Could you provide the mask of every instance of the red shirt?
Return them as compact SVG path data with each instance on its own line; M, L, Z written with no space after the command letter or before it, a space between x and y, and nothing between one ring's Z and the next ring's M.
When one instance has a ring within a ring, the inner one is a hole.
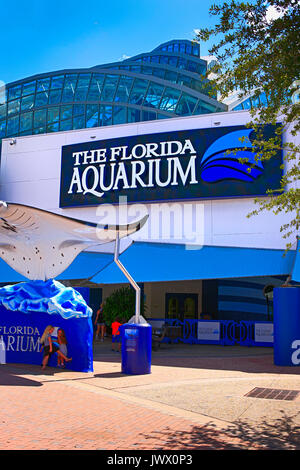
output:
M119 326L121 326L121 323L120 323L116 321L114 322L113 322L111 326L112 328L112 335L118 335L120 334L119 330Z

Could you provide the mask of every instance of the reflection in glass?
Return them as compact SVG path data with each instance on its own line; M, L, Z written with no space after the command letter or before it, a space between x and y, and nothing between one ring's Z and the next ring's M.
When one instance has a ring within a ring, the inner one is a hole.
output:
M81 115L85 113L85 105L81 104L75 104L73 107L73 115L76 116Z
M51 82L51 89L58 89L62 88L64 80L64 76L62 75L60 76L58 76L52 77Z
M102 89L101 101L113 101L116 88L119 78L119 76L111 75L106 75L103 91Z
M88 95L88 101L96 101L100 100L101 93L104 80L104 75L102 74L93 74Z
M50 78L44 78L46 79L41 79L37 81L37 86L36 90L37 92L41 91L45 91L49 89L50 83Z
M112 107L110 106L100 106L99 121L99 126L104 126L111 125L112 123Z
M55 132L59 131L59 122L55 122L55 123L48 124L47 127L47 132Z
M72 117L72 105L61 106L61 120L68 119Z
M49 104L58 104L60 102L61 94L61 90L52 90L54 91L50 91L49 96Z
M130 103L134 104L138 104L141 105L143 101L144 97L145 94L148 87L149 82L144 80L139 79L135 79L133 87L131 91L130 99Z
M32 82L23 84L23 88L22 93L23 96L28 95L34 93L35 93L36 82L34 81Z
M156 109L159 105L164 89L164 87L158 84L151 82L150 82L146 97L145 98L144 102L144 106L156 107Z
M180 100L176 109L176 114L183 115L188 115L192 114L195 108L198 99L188 95L184 93L182 93Z
M87 105L86 118L86 127L90 128L93 127L97 127L98 125L99 117L99 113L98 108L99 108L97 104L93 105L89 104Z
M139 122L141 119L140 113L141 114L140 110L132 108L128 108L127 122L129 123L132 122Z
M7 134L8 136L13 135L17 135L17 134L19 130L19 116L15 116L15 117L8 119L7 124Z
M19 98L21 95L21 85L17 85L17 86L12 87L8 89L8 99L11 100L17 98Z
M34 128L42 127L43 126L47 123L46 122L47 109L43 109L34 112Z
M15 100L10 102L8 102L8 116L10 116L12 115L20 112L20 99Z
M175 111L176 106L180 95L180 91L175 89L170 88L166 88L162 99L160 105L160 109L162 109L166 111Z
M0 119L6 118L6 105L4 104L5 105L0 105Z
M32 124L33 114L32 112L29 113L21 114L20 119L20 132L26 131L32 128Z
M61 121L60 124L60 131L63 131L72 130L73 126L72 128L72 119L66 119L68 120Z
M75 94L75 101L82 101L86 99L89 85L90 80L91 76L90 74L81 74L78 79L77 86Z
M21 111L25 111L30 109L33 108L34 104L34 95L30 95L22 98L21 107Z
M113 109L113 124L121 124L127 121L126 116L126 107L122 106L114 106Z
M48 123L52 123L58 121L59 119L59 107L53 107L48 109L48 116L47 121Z
M37 93L35 97L35 105L36 107L43 106L48 104L48 92L43 92L41 93Z
M75 90L77 81L77 74L67 74L65 78L64 87L62 93L62 102L70 102L74 101Z
M133 81L134 80L132 77L122 76L121 75L120 79L115 97L115 101L126 102L128 102L128 100Z
M1 138L5 137L6 133L6 121L2 121L1 123L0 121L0 138Z

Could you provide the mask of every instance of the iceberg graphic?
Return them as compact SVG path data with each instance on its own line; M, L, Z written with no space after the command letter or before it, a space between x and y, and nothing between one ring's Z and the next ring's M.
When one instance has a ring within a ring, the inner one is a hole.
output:
M201 161L201 178L205 181L211 183L230 179L248 182L251 182L261 175L264 169L261 162L254 159L256 155L252 150L252 146L249 137L253 129L244 129L229 133L216 140L205 152ZM247 163L240 163L238 159L247 158ZM251 168L251 172L246 171L250 164L255 166ZM235 150L228 154L227 150ZM244 141L239 140L244 137Z
M0 288L0 305L3 305L7 310L16 311L20 311L24 313L38 312L42 312L50 314L59 314L63 319L78 318L88 318L92 316L92 309L86 303L81 294L71 287L66 287L54 279L46 281L34 281L22 282L14 285L10 285Z

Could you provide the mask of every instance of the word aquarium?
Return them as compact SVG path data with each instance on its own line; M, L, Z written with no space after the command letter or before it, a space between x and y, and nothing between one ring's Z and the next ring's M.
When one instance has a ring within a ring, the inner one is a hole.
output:
M141 187L165 187L171 185L178 185L179 181L184 185L198 183L195 176L196 172L195 164L196 154L190 140L186 140L183 146L179 141L163 142L159 145L155 143L150 143L145 145L139 144L134 147L128 156L128 146L110 148L109 155L106 149L99 149L73 153L74 163L73 175L68 193L73 194L74 188L77 193L92 194L98 197L102 197L106 191L125 189L131 189ZM186 152L191 154L185 171L182 167L179 158L173 156L179 154L186 155ZM161 157L167 158L167 177L163 182L162 175L163 161ZM131 164L126 166L124 160L131 160ZM84 167L83 171L80 174L80 167ZM94 164L99 164L98 168ZM116 161L117 157L120 161Z
M232 127L219 129L197 129L145 135L138 135L63 146L62 153L60 199L60 207L87 205L96 205L100 203L118 203L120 198L126 197L128 202L144 202L151 201L193 199L216 197L265 194L266 187L252 185L254 179L246 176L246 183L242 182L242 172L236 172L237 177L233 179L232 174L228 175L216 168L216 174L219 178L202 178L203 169L207 170L216 167L215 161L210 162L205 156L205 151L210 147L213 153L211 159L214 160L214 148L218 139L221 146L226 135L226 148L221 148L224 153L230 146ZM217 162L223 168L229 164L220 162L220 157ZM229 178L233 184L223 183ZM238 129L246 129L239 125ZM262 168L259 173L264 173Z

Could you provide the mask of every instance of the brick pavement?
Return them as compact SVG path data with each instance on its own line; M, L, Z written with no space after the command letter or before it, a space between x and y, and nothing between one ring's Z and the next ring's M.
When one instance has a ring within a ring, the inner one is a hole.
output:
M144 376L127 376L120 373L120 355L110 352L110 344L95 347L94 372L86 374L50 368L43 374L38 366L22 365L0 365L0 450L144 450L203 450L277 448L300 448L299 427L292 417L299 408L299 401L290 403L255 400L244 396L253 385L300 389L299 368L276 368L272 363L270 352L245 348L241 349L219 348L168 349L153 355L152 373ZM256 423L251 427L247 422L242 426L238 418L242 416L262 422L262 411L268 411L270 422L263 422L262 431L258 436ZM282 410L288 414L279 419Z
M0 450L71 450L78 449L85 450L110 449L126 450L159 449L222 449L243 448L245 444L227 437L209 426L198 426L191 421L148 409L144 407L75 387L71 381L56 380L50 381L38 377L34 380L15 377L18 370L7 366L0 366L0 393L2 405L0 423ZM23 368L19 365L19 374Z

